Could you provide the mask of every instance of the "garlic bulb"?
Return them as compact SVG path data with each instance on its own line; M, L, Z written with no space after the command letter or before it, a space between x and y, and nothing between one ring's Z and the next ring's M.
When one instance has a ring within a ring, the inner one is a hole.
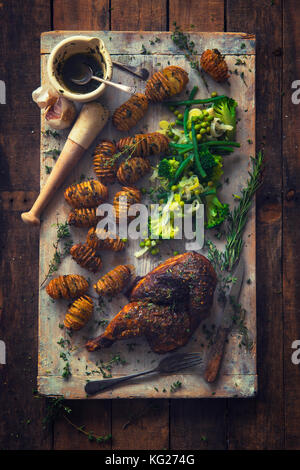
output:
M35 103L42 109L54 104L57 100L59 96L57 92L51 87L49 85L45 85L40 87L39 87L35 90L32 93L32 98Z
M71 125L75 119L77 113L75 105L72 102L61 96L49 85L45 85L40 87L33 91L32 96L33 101L36 102L39 107L44 110L45 114L45 118L47 123L50 127L58 130L61 129L65 129L71 126Z
M71 126L77 114L75 105L72 102L61 96L59 96L55 103L48 106L45 110L45 117L47 124L51 127L55 129L65 129Z

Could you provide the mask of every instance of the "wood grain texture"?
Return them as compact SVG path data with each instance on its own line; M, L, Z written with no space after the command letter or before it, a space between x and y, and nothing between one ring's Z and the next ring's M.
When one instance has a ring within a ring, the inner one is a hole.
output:
M226 400L220 400L210 405L209 400L171 400L170 405L170 447L173 449L226 449L226 421L225 417L226 409ZM210 31L224 31L224 0L218 0L200 3L194 0L184 7L180 0L170 0L169 5L169 25L170 29L174 29L174 22L183 29L187 30ZM193 23L194 28L190 28Z
M61 379L62 365L59 356L59 346L48 338L59 337L62 333L58 326L64 316L66 307L63 302L52 304L45 290L41 289L40 293L39 358L39 391L47 396L61 394L70 399L85 398L84 386L86 378L86 366L90 370L95 370L99 359L108 360L112 354L120 353L126 364L113 370L115 375L124 375L150 368L158 359L157 355L147 350L145 340L138 344L142 347L140 354L131 354L125 342L119 342L106 352L102 351L97 354L89 354L84 347L86 336L93 337L102 332L97 323L97 313L93 321L83 330L74 336L72 343L76 350L69 359L73 375L68 381ZM255 114L254 90L255 74L255 57L244 52L244 49L250 49L248 43L254 47L254 38L244 40L243 58L247 63L244 73L244 83L239 75L232 74L230 81L230 91L227 85L217 85L208 77L207 82L210 89L214 89L220 94L228 93L237 100L241 109L239 116L241 123L238 127L236 137L241 146L224 166L224 178L230 177L227 185L223 185L220 195L222 200L232 204L232 193L245 186L248 176L249 162L249 138L254 144ZM176 392L176 398L198 397L212 397L253 396L256 389L256 358L255 347L250 355L238 348L239 336L236 331L231 333L218 381L213 388L205 383L201 374L193 371L177 374L177 380L182 381L182 388ZM56 236L54 226L57 220L65 221L69 210L63 198L63 189L60 188L44 213L40 233L40 280L45 278L52 256L53 246ZM241 302L249 313L246 321L255 345L256 338L255 259L255 207L252 208L245 234L246 245L244 251L244 257L246 261L246 279L251 278L253 282L249 285L244 284L241 294ZM176 377L166 377L161 376L142 381L138 379L117 389L104 391L98 398L158 398L173 397L169 390ZM198 97L208 96L204 85L183 55L177 55L175 50L168 53L172 43L170 35L158 32L150 33L142 32L153 44L158 35L161 54L159 58L162 67L170 63L184 67L189 75L190 88L196 83L199 87ZM139 241L131 239L127 249L116 258L106 251L101 254L104 270L110 269L117 264L134 264L137 275L144 275L149 272L159 263L158 259L147 257L138 260L133 254L139 249ZM117 45L127 40L129 44L135 44L139 54L130 54L131 62L142 64L150 71L155 70L154 61L157 57L142 53L140 34L131 32L110 32L111 41L106 44L110 52L117 52ZM229 41L233 50L240 50L241 34L194 33L195 39L201 41L206 49L208 44L212 44L215 36L218 41L225 44ZM146 125L149 131L156 131L159 119L173 119L162 105L151 106L151 110L139 125ZM90 156L92 148L81 160L65 183L66 187L72 181L79 180L81 173L88 177L93 175ZM49 180L45 166L45 152L57 147L57 142L52 141L43 131L41 142L41 184L45 186ZM109 109L114 109L122 103L123 97L108 88L102 98L102 104ZM206 344L204 330L199 327L185 348L189 351L199 350L200 344ZM79 268L71 258L67 256L57 274L73 273L87 275L83 268ZM52 34L42 35L42 51L49 50L68 34L60 31L59 38ZM105 308L107 317L111 319L127 301L117 295ZM100 136L115 141L120 135L109 122ZM220 311L216 301L208 322L218 324L220 320ZM160 260L165 260L170 257L170 248L168 244L160 246ZM82 241L85 233L71 229L74 242ZM226 57L229 68L233 69L237 56L229 53ZM42 82L45 83L45 65L48 55L42 54ZM117 82L122 80L122 72L114 70L114 78ZM109 201L120 187L116 185L111 187ZM91 31L91 36L104 37L103 32ZM188 250L183 242L179 242L179 251ZM143 89L144 84L136 80L139 92ZM96 275L91 277L91 285L100 277ZM80 351L81 362L79 364L76 351ZM45 121L42 116L42 130L45 131ZM140 183L149 187L149 180ZM208 347L204 345L203 354L207 353ZM65 138L60 137L60 149ZM224 243L221 239L219 246L223 248Z
M1 255L1 273L0 278L2 303L1 307L0 330L0 338L6 343L6 350L7 362L0 371L1 385L1 401L3 405L1 410L0 431L1 449L49 449L51 445L51 435L48 431L43 429L43 419L46 413L46 400L35 398L37 366L36 368L37 348L37 308L38 288L37 284L38 274L38 253L39 235L38 230L27 227L20 221L20 211L1 210L0 233Z
M195 449L206 450L222 450L227 448L226 436L227 408L226 406L227 400L194 399L190 400L171 401L171 416L170 449L176 449L191 450Z
M101 402L89 401L81 402L79 407L72 401L65 400L64 404L72 409L72 412L66 416L76 427L84 426L84 431L91 433L95 436L106 436L111 434L111 408L110 403L106 403L106 406L101 406ZM97 444L95 441L90 441L87 436L75 429L64 417L60 417L55 423L53 441L53 448L56 450L99 450L110 449L112 444L110 440L106 442Z
M0 35L0 76L6 85L6 105L1 105L0 122L0 185L2 190L38 190L39 186L39 111L31 99L31 91L39 85L40 81L39 37L41 32L50 28L50 2L41 0L25 1L21 3L17 0L13 0L9 2L1 2L0 15L1 20ZM19 170L22 162L22 167L24 171ZM34 17L31 16L34 10Z
M54 0L53 5L53 29L87 30L92 29L104 30L109 29L110 23L109 0ZM92 430L99 435L110 433L111 413L111 404L99 401L97 405L93 402L82 401L81 403L72 402L71 407L73 411L70 417L76 424L80 425L84 424L88 430ZM84 434L78 432L74 429L70 429L70 425L62 418L54 424L54 436L53 445L54 449L80 449L85 450L111 447L111 442L99 445L94 442L90 442Z
M300 367L291 362L292 344L295 340L300 340L300 318L299 314L300 296L299 286L300 280L299 264L300 260L299 248L300 238L299 226L300 208L299 190L300 186L300 162L299 158L300 130L298 125L300 116L300 105L292 103L292 93L296 90L291 88L293 80L300 80L299 46L300 36L300 4L295 0L285 0L283 15L283 93L283 160L284 166L283 175L283 290L284 321L285 325L284 336L284 360L285 368L284 373L285 397L286 449L300 449L300 431L299 427L300 413Z
M258 65L257 84L257 149L264 148L266 164L264 175L264 183L257 196L257 284L259 397L255 400L229 401L229 436L229 448L234 449L273 449L284 448L283 363L282 353L283 349L282 334L283 330L282 307L282 277L281 273L282 253L282 202L281 198L282 182L281 133L281 101L279 96L281 89L281 75L282 59L281 55L282 39L282 4L277 0L272 7L270 2L234 0L227 0L227 29L231 31L239 31L242 25L247 25L248 33L255 33L257 37L257 61ZM272 30L273 34L268 33Z
M61 29L76 30L84 29L87 30L95 30L99 29L102 30L109 29L110 21L110 13L109 0L53 0L53 28L57 30Z
M131 400L123 400L119 402L115 400L112 403L112 428L114 437L113 448L128 449L136 447L142 449L158 449L163 447L168 448L169 434L169 414L168 401L164 400L157 401L156 421L149 421L149 416L146 408L149 404L149 400L143 400L137 405ZM124 15L124 6L120 0L111 0L111 30L162 30L167 29L167 13L166 0L157 1L155 0L150 0L146 2L142 0L135 0L127 3L126 15ZM124 432L123 426L128 420L128 416L138 416L137 411L142 407L141 414L146 410L146 415L139 418ZM156 424L153 430L151 425ZM164 445L161 444L163 439Z
M112 419L113 449L133 449L137 450L142 449L169 449L169 400L158 400L114 400L112 404Z
M197 0L181 1L183 0L169 0L169 26L171 30L174 29L174 21L182 30L189 31L224 31L224 0L209 0L200 2ZM240 31L244 31L244 27L241 27Z
M165 30L167 21L167 8L166 10L167 0L156 1L158 0L132 0L125 3L123 0L111 0L111 29L117 31L137 31L142 30L146 31L150 30L155 31Z
M0 250L1 267L0 284L0 338L6 342L7 364L2 366L0 372L1 392L0 449L49 449L51 445L51 434L44 430L42 421L45 414L45 400L34 398L33 392L36 388L38 269L38 231L29 229L20 221L20 212L29 207L39 188L39 111L31 100L31 92L40 82L39 37L41 32L50 28L50 2L41 0L12 1L0 3L0 78L6 82L7 104L0 106L0 153L1 159L0 182L1 191Z

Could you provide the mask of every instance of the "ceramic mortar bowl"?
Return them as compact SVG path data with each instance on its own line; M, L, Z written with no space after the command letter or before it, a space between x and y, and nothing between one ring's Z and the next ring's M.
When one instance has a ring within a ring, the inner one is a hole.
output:
M48 59L47 67L47 71L50 83L55 88L58 93L72 101L83 102L93 101L103 94L107 85L102 84L92 91L87 93L74 92L67 88L61 76L61 72L64 62L70 57L76 54L93 54L94 56L101 64L103 72L103 78L109 80L112 78L112 70L113 68L111 58L102 40L96 37L82 36L76 35L78 36L72 36L62 41L54 47Z

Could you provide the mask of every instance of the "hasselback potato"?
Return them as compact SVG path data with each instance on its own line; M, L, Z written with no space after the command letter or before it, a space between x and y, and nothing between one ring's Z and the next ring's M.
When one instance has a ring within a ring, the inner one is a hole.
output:
M147 82L145 90L145 94L149 101L160 102L168 98L181 92L184 88L188 82L188 75L186 71L180 67L176 66L169 66L164 69L153 74Z
M54 299L58 299L62 298L69 299L79 297L83 295L88 290L89 284L83 276L79 275L63 275L56 278L52 279L46 287L46 291L48 295Z
M70 185L65 191L64 195L67 202L74 208L89 208L96 207L108 198L108 190L106 186L99 181L95 180L89 180L81 183Z
M148 172L149 172L151 167L149 161L142 157L134 157L121 163L117 173L117 177L119 182L124 185L131 185L138 181L142 177Z
M77 227L91 227L97 225L98 221L102 218L101 217L96 215L96 212L97 208L85 208L81 209L73 209L69 214L68 220L68 224Z
M118 223L121 217L125 218L127 216L129 207L134 204L141 202L141 192L137 188L123 187L121 191L117 192L114 198L113 203L114 208L115 212L115 216ZM129 219L133 219L135 217L130 215Z
M70 254L77 263L84 268L94 273L100 270L102 264L101 259L96 253L89 245L80 243L79 244L73 245L70 250Z
M115 144L110 141L101 141L96 147L94 151L93 162L94 167L94 171L97 177L102 183L106 184L110 183L114 183L116 176L117 165L117 161L113 157L117 150Z
M91 317L93 310L93 302L90 297L85 295L79 298L73 302L65 316L64 322L64 326L69 329L74 330L80 330L88 322Z
M134 271L134 267L131 265L119 265L99 279L97 283L93 286L98 294L102 296L109 296L111 297L121 292L126 286L131 276Z
M229 76L227 63L221 53L216 49L211 50L209 49L203 52L200 60L200 64L204 71L210 75L215 81L219 82L223 82L227 80Z
M93 226L89 231L87 235L86 243L94 250L109 250L117 252L123 250L126 244L119 238L119 236L103 229L96 229Z
M118 130L123 131L127 131L136 125L139 120L143 118L148 108L148 99L143 93L137 93L132 95L130 99L124 103L118 108L115 111L112 117L113 124Z
M138 156L145 157L162 153L166 152L168 150L169 142L168 138L164 135L158 132L154 132L152 133L140 134L130 137L123 138L118 141L117 146L120 151L125 151L128 147L128 151L132 157Z

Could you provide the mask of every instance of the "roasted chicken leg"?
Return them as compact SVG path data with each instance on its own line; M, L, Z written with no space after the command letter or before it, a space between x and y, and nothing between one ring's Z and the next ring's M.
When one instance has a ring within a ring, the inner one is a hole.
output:
M89 351L94 351L111 345L115 341L140 336L146 337L152 350L157 353L166 353L186 344L188 340L201 321L208 316L213 300L213 296L216 285L216 274L211 264L204 256L194 252L188 252L183 254L170 258L158 266L138 282L131 294L131 302L124 307L109 324L103 334L87 343L86 346Z

